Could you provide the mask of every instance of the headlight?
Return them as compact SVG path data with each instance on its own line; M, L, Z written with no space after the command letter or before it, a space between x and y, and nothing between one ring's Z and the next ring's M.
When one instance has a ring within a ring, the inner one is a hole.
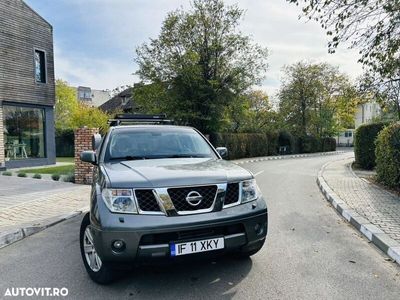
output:
M122 213L137 213L137 208L134 199L132 190L128 189L109 189L105 188L102 192L102 196L104 201L106 205L110 210L111 212Z
M242 181L241 184L241 203L244 203L256 200L260 195L261 194L259 188L256 183L256 181L255 179L251 179L251 180Z

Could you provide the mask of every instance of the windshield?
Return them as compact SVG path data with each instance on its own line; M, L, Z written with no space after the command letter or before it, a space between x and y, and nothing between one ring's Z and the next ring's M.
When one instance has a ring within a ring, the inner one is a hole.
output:
M111 135L106 152L105 161L114 160L156 159L169 158L191 158L195 157L208 158L217 158L214 152L205 140L195 130L179 129L149 128L131 129L115 130Z

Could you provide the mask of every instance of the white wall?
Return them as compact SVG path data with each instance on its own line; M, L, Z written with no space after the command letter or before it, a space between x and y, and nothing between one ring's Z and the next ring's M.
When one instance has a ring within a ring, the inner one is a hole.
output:
M343 132L340 133L339 136L336 137L336 141L338 146L352 146L354 141L354 129L348 129Z
M379 116L381 112L380 106L375 102L369 102L367 103L358 105L356 114L355 119L355 128L356 128L363 124L372 123L373 119Z

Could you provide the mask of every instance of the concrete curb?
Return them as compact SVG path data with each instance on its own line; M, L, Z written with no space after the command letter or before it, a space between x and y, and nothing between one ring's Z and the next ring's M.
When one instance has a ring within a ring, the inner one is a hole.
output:
M296 154L292 155L276 156L256 157L247 159L243 159L235 160L231 161L237 164L241 164L253 162L267 161L274 160L290 159L311 157L322 156L333 155L346 153L346 151L334 151L330 152L321 152L309 154Z
M360 215L349 207L347 205L329 186L323 177L323 173L326 167L333 162L328 162L319 170L317 178L317 183L322 193L328 202L330 202L340 215L350 223L370 241L374 244L397 263L400 265L400 243L399 243L391 238L380 229L374 225L368 220Z
M23 239L27 237L59 223L72 218L81 214L88 210L84 207L83 209L49 219L42 225L38 226L29 226L11 230L3 232L0 232L0 249L4 247L8 246Z

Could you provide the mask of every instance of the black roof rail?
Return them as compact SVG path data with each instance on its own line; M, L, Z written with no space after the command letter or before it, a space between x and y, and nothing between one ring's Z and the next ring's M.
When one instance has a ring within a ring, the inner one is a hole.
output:
M173 121L168 119L167 118L166 114L157 114L153 115L139 114L118 114L113 118L115 119L109 119L108 122L110 126L118 126L123 124L133 124L137 123L146 124L173 124Z

